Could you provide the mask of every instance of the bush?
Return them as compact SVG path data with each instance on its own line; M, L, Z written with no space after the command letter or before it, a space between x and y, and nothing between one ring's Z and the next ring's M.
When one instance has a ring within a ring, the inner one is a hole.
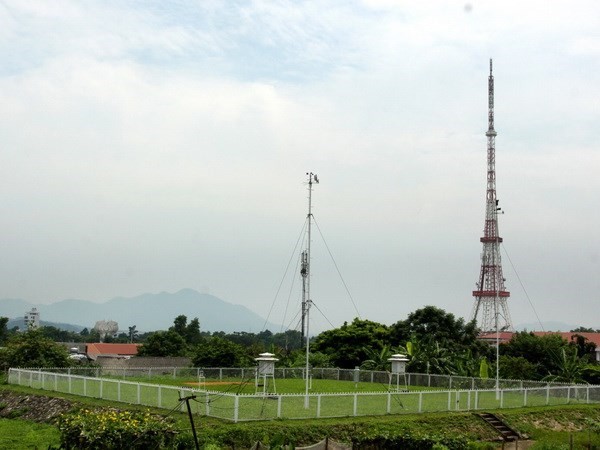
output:
M61 444L66 450L73 449L108 450L117 449L146 449L150 448L179 449L179 443L186 439L186 436L180 436L174 428L174 423L162 417L145 412L120 411L113 409L92 410L84 409L59 417L58 426L61 433Z

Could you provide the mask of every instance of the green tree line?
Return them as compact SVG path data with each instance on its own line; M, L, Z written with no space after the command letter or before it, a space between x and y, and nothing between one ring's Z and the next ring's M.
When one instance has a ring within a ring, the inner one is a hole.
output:
M314 367L360 368L371 370L389 370L388 358L395 353L402 353L408 356L407 370L411 372L479 376L495 372L495 347L478 339L479 332L474 321L468 322L434 306L426 306L409 314L405 319L389 325L358 318L337 328L325 331L311 338L310 364ZM266 329L258 333L244 332L209 332L201 331L199 318L176 317L168 330L140 334L134 325L129 327L129 332L105 339L105 342L140 342L139 356L188 356L196 367L245 367L254 365L258 354L267 351L275 353L281 366L296 367L305 365L305 351L301 346L301 333L296 330L274 333ZM572 333L571 343L556 334L539 336L526 332L515 333L510 341L500 345L499 371L501 378L600 383L600 366L595 359L595 345L580 334L591 330L577 327ZM0 361L7 361L7 355L21 355L28 338L43 339L46 346L54 342L98 342L100 337L93 330L76 333L59 330L53 327L44 327L24 333L6 329L6 320L0 317L0 346L7 345L0 353Z

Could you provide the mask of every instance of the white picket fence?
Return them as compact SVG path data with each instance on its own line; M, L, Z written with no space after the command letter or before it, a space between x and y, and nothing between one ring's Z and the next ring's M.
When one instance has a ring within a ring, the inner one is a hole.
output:
M584 385L547 385L535 387L515 387L496 389L434 389L415 391L395 391L328 393L292 394L240 394L208 390L190 387L179 387L109 378L77 375L42 369L26 369L10 368L8 379L9 384L15 384L29 387L152 407L172 409L180 402L182 411L185 405L178 399L194 394L196 400L193 404L198 414L234 421L265 420L279 418L297 419L449 411L461 411L581 403L600 403L600 386Z
M98 367L73 366L66 368L43 368L43 371L95 377L107 376L127 378L131 377L152 379L157 377L168 376L174 379L181 378L198 378L201 374L208 380L228 380L235 379L244 380L255 376L256 367L237 368L209 367ZM483 378L448 375L413 373L406 373L405 381L407 386L449 389L464 389L468 390L489 389L495 389L496 380L492 378ZM310 375L312 379L323 379L345 381L378 383L388 385L391 372L356 369L325 368L310 368ZM567 386L571 383L528 380L499 379L499 387L505 389L516 388L517 389ZM275 368L275 379L305 379L305 368ZM39 368L27 368L35 371Z

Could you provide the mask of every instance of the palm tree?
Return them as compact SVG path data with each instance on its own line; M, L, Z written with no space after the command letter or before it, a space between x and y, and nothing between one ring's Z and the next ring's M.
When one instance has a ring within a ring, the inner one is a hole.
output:
M137 338L139 333L137 329L136 330L136 325L134 325L129 327L128 326L129 332L129 339L130 343L133 343Z
M361 368L366 370L381 371L386 371L389 369L390 363L387 359L391 357L392 353L391 347L388 345L384 345L380 351L378 351L372 348L363 347L363 352L367 355L368 359L362 362Z
M585 382L583 378L583 372L586 366L586 362L581 358L578 357L576 348L572 347L563 347L559 356L554 359L558 369L556 374L550 374L542 379L545 381L555 381L571 383L576 383Z

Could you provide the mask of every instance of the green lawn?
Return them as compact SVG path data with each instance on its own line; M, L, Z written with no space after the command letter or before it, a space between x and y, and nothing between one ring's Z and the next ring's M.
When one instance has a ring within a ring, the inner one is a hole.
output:
M58 446L60 442L60 434L58 430L55 426L16 419L8 419L0 418L0 449L36 449L45 450L51 445Z

